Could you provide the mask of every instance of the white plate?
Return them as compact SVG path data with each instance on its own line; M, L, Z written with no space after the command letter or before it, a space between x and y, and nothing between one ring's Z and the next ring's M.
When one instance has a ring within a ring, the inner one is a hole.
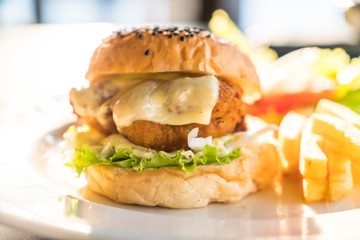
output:
M247 238L324 238L341 239L358 238L360 234L360 190L333 204L303 204L301 194L301 189L299 183L286 181L275 189L268 189L254 194L236 204L213 204L206 208L190 210L176 210L116 204L109 200L84 189L84 179L76 179L62 163L57 146L64 128L50 131L74 120L66 95L71 87L79 86L87 69L92 52L103 37L115 29L112 25L102 24L79 25L39 25L0 29L0 192L0 223L8 225L50 238L72 239L76 238L173 239L233 239L242 237Z
M258 192L235 204L212 204L206 208L199 209L177 210L154 207L145 207L117 204L87 189L83 178L76 178L69 168L64 166L59 150L59 143L62 139L62 134L67 126L48 132L35 143L34 140L38 135L39 130L47 126L42 114L42 121L35 119L40 123L31 125L24 123L3 123L0 128L3 134L0 143L5 154L1 159L0 176L0 222L12 226L46 237L65 238L94 238L177 239L228 239L249 238L300 238L355 238L360 235L358 224L360 220L360 190L356 188L352 194L335 203L329 204L322 203L306 204L302 202L300 182L287 179L281 185Z

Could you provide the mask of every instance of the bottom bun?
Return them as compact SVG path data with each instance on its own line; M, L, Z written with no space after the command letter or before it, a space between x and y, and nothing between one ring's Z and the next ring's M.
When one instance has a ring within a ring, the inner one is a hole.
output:
M238 201L250 193L254 192L267 186L273 182L279 172L279 159L276 147L276 142L272 135L268 133L261 137L256 141L251 142L242 148L242 156L238 159L232 160L230 164L216 164L200 166L196 167L193 173L189 174L178 167L167 167L148 169L138 172L132 169L118 167L114 166L94 165L85 169L85 173L89 188L94 191L110 198L119 203L136 204L148 206L159 206L173 208L192 208L205 207L211 202L219 202L230 203ZM252 117L246 119L252 123L248 124L249 128L256 122L256 128L265 124Z

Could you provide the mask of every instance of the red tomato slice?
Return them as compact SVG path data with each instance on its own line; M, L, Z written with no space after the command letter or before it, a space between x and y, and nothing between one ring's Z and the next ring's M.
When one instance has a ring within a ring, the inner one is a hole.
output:
M303 106L310 105L315 105L320 99L325 98L330 99L333 95L333 90L328 90L321 92L317 93L311 92L301 92L297 93L287 94L272 96L263 96L259 101L254 104L247 106L247 114L258 116L259 115L266 114L270 108L281 114L285 113L289 111Z

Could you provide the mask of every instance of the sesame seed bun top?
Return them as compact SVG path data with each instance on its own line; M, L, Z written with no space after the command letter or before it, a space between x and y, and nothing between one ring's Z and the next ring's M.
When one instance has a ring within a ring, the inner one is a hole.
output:
M223 39L218 37L206 30L197 28L177 27L163 28L156 27L152 28L142 28L129 31L121 31L115 32L104 40L100 46L96 49L91 59L90 65L86 77L91 82L101 78L107 75L137 73L183 72L216 75L219 79L234 83L243 89L243 93L244 101L250 103L260 97L260 92L259 79L254 66L248 56L243 53L234 45Z

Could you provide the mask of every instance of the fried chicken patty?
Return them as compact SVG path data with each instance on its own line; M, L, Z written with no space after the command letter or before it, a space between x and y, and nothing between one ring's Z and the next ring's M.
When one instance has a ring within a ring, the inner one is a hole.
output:
M158 150L168 151L172 151L180 149L188 149L187 137L189 132L194 128L199 128L198 137L208 137L206 136L218 137L236 131L241 131L246 130L244 119L244 104L242 103L241 96L242 92L241 89L235 86L230 83L219 80L219 94L217 102L212 111L211 120L209 125L195 124L196 123L177 126L173 125L166 125L144 120L139 120L134 122L129 126L121 129L121 133L125 136L132 142L136 144Z

